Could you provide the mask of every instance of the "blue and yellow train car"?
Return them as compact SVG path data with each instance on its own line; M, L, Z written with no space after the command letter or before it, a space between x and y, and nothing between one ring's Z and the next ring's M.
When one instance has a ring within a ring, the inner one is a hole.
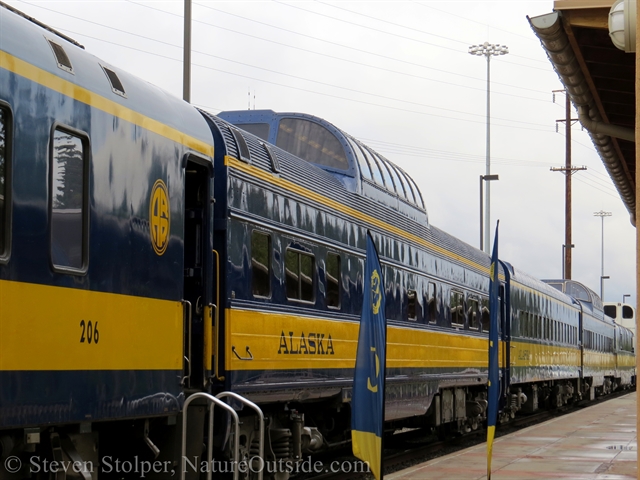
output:
M213 171L213 137L203 117L187 104L87 53L82 46L49 28L44 28L7 7L0 7L0 340L0 433L3 459L14 448L32 452L36 447L52 457L62 440L69 456L75 455L69 437L84 449L85 459L97 460L97 437L107 449L110 440L125 445L132 437L149 438L143 421L135 424L125 419L152 419L179 415L184 399L189 365L185 365L185 305L211 304L210 272L203 266L212 249L205 247L208 235L189 233L188 209L211 203L207 193ZM198 264L193 248L199 241L201 258ZM187 269L203 271L185 276Z

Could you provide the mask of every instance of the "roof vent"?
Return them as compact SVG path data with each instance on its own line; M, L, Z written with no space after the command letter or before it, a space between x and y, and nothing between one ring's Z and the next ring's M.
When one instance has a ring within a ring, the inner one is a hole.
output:
M123 85L118 76L114 71L102 65L101 66L107 77L110 83L112 91L117 94L121 96L126 98L126 94Z
M280 168L279 161L274 150L273 149L268 143L263 143L263 147L264 147L270 160L271 164L271 168L272 172L276 173L280 173Z
M73 68L70 60L65 51L63 47L57 43L49 39L47 39L56 59L57 64L59 68L69 73L73 73Z
M233 136L237 147L240 159L247 163L251 163L250 151L246 142L241 132L233 127L229 126L229 129Z

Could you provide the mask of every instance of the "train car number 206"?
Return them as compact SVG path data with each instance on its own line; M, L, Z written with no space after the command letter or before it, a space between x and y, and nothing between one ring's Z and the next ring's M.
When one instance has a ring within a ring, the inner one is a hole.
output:
M80 343L97 344L99 341L99 336L98 323L96 320L95 324L91 321L85 322L85 320L81 320L80 325L81 332L80 339Z

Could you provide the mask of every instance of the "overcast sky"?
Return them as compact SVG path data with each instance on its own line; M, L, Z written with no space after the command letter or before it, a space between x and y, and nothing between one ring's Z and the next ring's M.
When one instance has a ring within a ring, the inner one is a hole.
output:
M549 169L565 165L564 125L555 123L566 115L564 94L551 94L563 87L525 18L552 12L553 1L495 1L215 1L193 0L192 103L214 112L250 108L309 113L324 118L374 148L409 173L421 188L431 223L474 246L479 247L479 176L485 173L487 58L468 55L468 46L485 42L508 45L510 54L491 60L491 170L501 178L492 184L491 217L493 230L500 219L500 258L539 278L560 278L562 271L562 245L564 241L564 175ZM96 56L182 97L183 0L22 1L7 0L11 5L73 37ZM573 175L573 278L600 292L602 219L593 214L602 210L613 213L604 219L604 253L605 301L622 301L623 294L631 294L630 300L635 306L635 228L586 132L577 123L572 130L573 164L588 168Z

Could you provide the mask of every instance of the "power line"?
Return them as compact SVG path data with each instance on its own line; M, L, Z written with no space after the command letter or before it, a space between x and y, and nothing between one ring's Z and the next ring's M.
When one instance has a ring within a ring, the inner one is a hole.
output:
M327 40L317 37L297 32L278 26L222 10L200 3L195 3L200 7L221 13L255 23L266 26L293 34L343 48L397 62L430 70L473 80L484 81L480 78L436 68L421 64L404 60L374 52ZM493 84L538 93L547 93L543 91L500 82L493 82ZM137 5L145 6L132 1L128 1ZM368 64L364 64L376 68ZM417 77L422 78L427 79L424 77ZM397 73L392 70L388 70Z
M420 103L363 91L324 82L281 72L229 59L197 50L193 50L193 52L206 56L253 68L288 77L321 85L388 100L404 103L415 106L425 107L448 112L484 118L482 114L477 114ZM67 31L99 41L145 53L174 61L182 61L178 59L114 42L105 40L95 37L77 32ZM143 36L138 34L130 33L132 35L150 40L158 43L176 48L181 48L181 46ZM544 124L540 124L496 117L496 120L544 127ZM233 72L212 68L199 64L193 64L202 68L207 68L229 74L234 74ZM286 85L267 81L263 79L259 79L252 77L245 77L290 88L296 88ZM126 33L129 33L113 27L105 27ZM99 23L86 20L87 22L100 25ZM459 120L463 120L455 117L444 117ZM414 112L413 113L429 114L425 112ZM387 108L395 108L388 106L383 106ZM324 94L320 92L313 93ZM509 125L500 125L505 126L509 127ZM376 104L367 103L371 105ZM77 17L69 16L73 18Z
M258 37L204 22L195 19L195 22L236 33L290 47L344 61L353 64L353 63L389 72L449 85L453 85L451 82L433 79L398 71L375 66L359 62L355 62L337 57L307 50ZM64 13L38 5L31 4L25 1L24 3L74 19L93 24L134 36L177 48L182 48L178 45L176 45L142 35L129 32L113 27L108 26L72 15ZM278 74L338 88L353 91L357 90L330 84L323 82L280 72L256 66L195 50L196 53L263 70ZM129 0L126 0L130 3L157 11L166 14L181 18L180 15ZM357 91L360 93L379 97L416 105L429 106L416 103L375 94ZM493 93L524 99L539 101L544 100L534 98L500 92ZM506 119L500 119L504 121L510 121L539 126L545 125L528 122L523 122ZM483 89L457 84L453 84L463 88L468 88L481 91ZM455 111L454 112L470 115L476 115L465 112ZM435 109L448 110L440 107L428 106ZM98 38L86 35L89 38L101 40ZM145 50L135 49L134 50L145 52ZM156 55L165 58L170 58L162 55ZM82 33L73 32L82 36ZM506 83L501 85L509 86ZM219 10L207 7L217 11ZM126 48L128 46L120 45Z
M425 8L428 8L452 16L462 19L466 21L474 23L485 26L489 26L495 30L504 32L508 34L516 36L539 43L538 39L532 36L527 36L494 26L495 25L487 25L486 23L471 19L440 9L434 7L430 5L426 5L420 2L412 2ZM532 59L528 58L530 60L543 63L548 63L541 60Z
M482 123L484 122L467 119L435 114L369 102L327 93L319 92L305 88L297 87L237 73L224 70L193 62L193 66L252 80L264 83L314 94L338 99L356 103L395 110L422 115L474 123ZM178 59L148 51L110 41L66 29L68 32L98 41L109 44L151 55L181 63L183 59ZM534 129L527 127L520 127L512 125L495 124L502 127L542 131L548 131L540 129ZM460 113L467 114L466 112L458 112ZM440 107L431 107L435 109ZM512 121L504 119L503 121Z
M449 50L459 53L463 53L460 50L453 48L435 44L421 40L416 39L402 35L389 32L360 24L317 12L293 5L277 0L271 0L277 3L296 9L341 22L361 27L362 28L372 30L377 32L423 44L437 47L442 49ZM549 68L543 68L507 61L504 62L522 67L546 71L549 71Z

